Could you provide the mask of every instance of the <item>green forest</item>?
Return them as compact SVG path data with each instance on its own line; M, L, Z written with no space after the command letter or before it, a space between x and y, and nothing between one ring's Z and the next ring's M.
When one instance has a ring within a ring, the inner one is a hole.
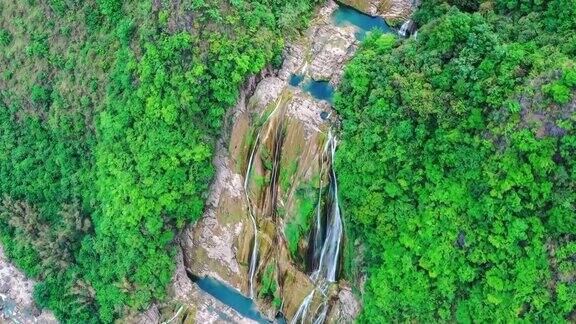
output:
M334 104L342 119L342 142L337 153L337 169L347 227L353 238L366 244L365 261L367 274L363 310L358 322L375 323L405 322L558 323L576 320L576 73L576 0L529 1L501 0L483 2L473 0L425 1L413 17L420 27L416 38L401 40L389 35L371 35L349 64Z
M412 16L418 27L418 35L403 39L392 33L371 32L347 65L333 102L340 121L335 166L346 236L342 275L363 302L358 323L473 323L562 323L576 320L576 0L424 0ZM8 259L35 281L34 300L40 308L50 309L61 323L111 323L165 299L175 267L176 241L183 228L201 218L215 171L212 163L217 139L224 132L226 112L235 105L245 80L268 67L279 68L286 43L302 34L322 0L22 0L0 2L0 242ZM282 304L274 266L265 268L259 295L270 297L277 308ZM288 227L289 252L296 260L301 232ZM310 215L315 208L311 202L301 206L301 215ZM302 216L297 225L310 231L309 217ZM288 188L290 179L281 175L281 185Z
M131 310L144 310L153 300L162 300L173 271L174 238L184 225L201 217L207 189L214 172L211 162L216 137L220 132L226 110L235 104L239 87L248 75L256 74L269 64L279 64L285 40L307 24L317 1L310 0L240 0L146 1L112 0L24 0L0 2L0 197L0 239L8 257L29 276L41 282L35 286L34 297L39 306L52 310L60 321L77 323L110 322Z

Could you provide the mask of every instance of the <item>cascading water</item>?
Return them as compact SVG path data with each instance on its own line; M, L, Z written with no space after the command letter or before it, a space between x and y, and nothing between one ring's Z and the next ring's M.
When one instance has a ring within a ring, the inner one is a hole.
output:
M249 186L250 174L256 152L260 142L261 130L260 128L257 135L252 148L244 177L244 181L243 188L247 204L248 212L250 216L253 227L254 235L252 252L251 252L249 272L249 298L254 299L254 287L253 282L257 266L258 234L258 230L255 216L252 207L252 203L249 194ZM273 110L262 124L263 126L270 119L280 105L281 100L278 100L277 104Z
M400 36L404 37L408 37L413 33L416 28L414 21L412 19L408 19L402 24L398 33Z
M316 228L313 237L313 248L318 249L318 242L320 242L321 249L319 254L314 253L312 258L320 258L313 260L312 264L317 266L312 273L311 278L315 283L315 287L303 301L290 323L305 323L315 294L320 293L323 297L323 301L317 310L310 314L312 316L311 321L315 324L322 324L326 319L328 311L328 290L330 283L336 282L336 275L338 266L343 229L338 197L338 191L336 175L332 165L337 143L336 139L329 130L328 137L322 158L322 166L327 158L329 171L330 195L330 201L326 224L327 226L325 239L323 240L321 224L322 224L321 201L319 197L316 216ZM322 180L320 182L319 196L322 194Z
M258 133L255 141L254 146L251 152L248 165L246 170L244 182L244 191L247 202L247 206L250 217L252 222L254 234L253 244L253 248L251 254L249 272L249 298L253 299L253 280L255 272L257 261L258 230L257 229L256 219L252 209L251 200L249 196L248 188L250 171L251 171L252 165L258 142L259 142L260 133Z
M331 204L327 222L327 234L321 252L318 270L313 275L313 279L324 278L329 282L334 282L336 279L336 271L338 266L338 262L343 230L338 197L338 191L336 175L332 165L337 143L331 132L329 132L329 137L327 142L330 155L329 164L329 170L330 190Z
M311 247L312 254L310 258L311 262L310 267L312 273L316 273L319 267L319 263L321 259L321 253L322 253L325 236L325 233L323 225L322 211L322 201L324 185L322 176L319 179L319 185L315 219L314 232L312 238L312 249ZM322 153L320 164L320 175L324 174L324 168L326 163L327 154L331 140L327 140L325 144ZM332 135L329 133L329 137Z

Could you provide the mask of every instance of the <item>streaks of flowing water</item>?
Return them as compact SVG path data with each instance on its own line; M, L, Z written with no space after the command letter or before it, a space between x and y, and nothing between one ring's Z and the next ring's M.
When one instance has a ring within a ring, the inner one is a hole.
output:
M297 311L291 321L290 324L294 324L298 323L299 318L303 324L305 318L306 318L307 313L312 301L315 291L316 290L312 290L304 299L302 303L299 307Z
M314 248L318 250L317 241L320 241L321 249L319 256L315 252L313 258L319 258L319 260L313 259L313 264L318 266L311 275L311 280L315 283L315 287L312 291L303 301L291 322L293 324L305 322L315 293L321 293L323 296L323 301L320 305L317 310L311 313L311 321L316 324L322 324L326 319L328 311L328 298L327 294L330 284L336 281L336 275L338 266L343 229L338 197L338 191L336 175L332 165L337 144L336 139L329 130L327 141L322 156L322 166L326 160L329 168L330 200L327 222L326 237L322 241L322 214L321 212L320 197L318 203L316 217L316 229L314 233L313 240ZM322 193L322 182L320 182L319 197Z
M401 37L409 37L415 31L416 27L414 22L412 19L408 19L402 24L398 33Z
M258 142L259 142L260 133L259 132L255 140L254 146L251 152L245 176L244 183L244 189L245 195L247 202L247 206L253 227L254 235L253 244L253 248L251 254L249 272L249 298L253 298L254 295L253 290L253 280L255 272L257 261L257 251L258 239L257 241L258 233L257 226L255 217L252 209L251 200L249 196L248 188L250 171L251 171L252 165Z
M334 282L336 279L336 272L338 264L340 248L343 230L338 197L338 189L336 175L332 165L337 143L336 139L330 131L327 142L330 155L329 166L330 164L330 172L329 177L331 186L330 187L330 196L332 199L327 222L327 234L323 245L319 263L319 267L312 279L322 278L330 282Z
M255 154L259 145L261 133L261 128L257 135L252 148L244 177L244 192L247 204L247 208L252 222L254 234L253 243L253 247L251 252L249 272L249 298L254 299L254 287L253 282L257 266L257 262L258 254L257 256L258 242L258 231L255 214L252 208L252 204L249 193L249 180ZM281 103L281 99L279 98L275 107L262 124L262 128L276 111Z

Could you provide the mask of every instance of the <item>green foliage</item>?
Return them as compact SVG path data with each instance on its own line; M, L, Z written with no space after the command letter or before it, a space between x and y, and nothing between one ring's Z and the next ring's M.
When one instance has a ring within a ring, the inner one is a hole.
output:
M3 201L0 207L0 222L5 224L3 231L12 231L13 239L17 246L13 247L32 251L33 260L38 263L21 265L25 268L30 269L35 273L40 273L44 276L49 276L55 273L59 274L65 271L74 261L73 255L79 247L80 239L90 230L90 220L80 216L78 206L64 205L59 213L59 220L53 224L46 222L33 207L24 202L14 201L7 197Z
M290 161L288 166L285 166L283 162L281 165L280 174L280 187L284 192L288 192L289 189L293 180L293 176L295 175L298 169L299 160L301 159L297 158Z
M565 69L562 73L562 77L550 83L543 86L543 91L553 99L555 103L562 105L567 103L571 100L572 96L572 89L576 88L576 67L575 67Z
M576 168L574 121L567 99L574 90L572 72L556 73L574 65L573 59L560 44L572 33L571 24L560 11L564 4L574 7L574 2L551 1L524 8L510 15L508 10L483 8L481 13L465 13L440 1L430 1L416 15L423 24L416 39L400 41L389 35L371 35L347 68L335 100L336 108L344 120L336 164L344 213L353 237L358 238L367 248L365 259L368 275L361 322L561 322L569 321L574 311L576 264L563 258L563 247L570 251L576 232ZM532 125L529 117L537 113L562 131L549 132L540 124ZM551 79L553 83L562 84L562 90L540 85ZM550 94L558 104L550 106L542 94ZM560 27L552 31L546 27L550 24Z
M225 111L236 102L239 87L248 75L258 72L281 53L285 36L306 24L315 0L294 0L269 3L263 0L229 2L220 0L169 2L133 1L109 0L69 1L52 0L45 3L37 1L7 3L2 5L0 28L0 64L3 68L0 94L0 194L7 197L0 211L0 238L8 256L27 273L40 281L35 290L35 298L40 306L50 308L63 323L112 322L129 309L144 310L152 301L164 298L173 270L173 239L186 224L195 220L202 214L207 189L213 174L211 161L216 138L220 133ZM283 12L289 6L298 8L294 25L280 28Z
M122 6L123 0L97 0L101 13L109 18L113 20L117 20L121 15Z
M275 268L274 264L269 264L266 268L261 280L260 285L259 292L258 294L259 298L270 298L274 300L278 298L277 289L277 282Z
M5 46L9 45L12 41L13 38L11 34L8 30L2 29L0 29L0 45Z
M559 82L554 82L547 85L543 88L544 92L550 96L556 103L561 104L565 104L569 102L571 97L571 93L570 88Z
M312 220L315 210L320 207L317 206L318 198L318 189L311 185L307 185L296 190L296 199L298 206L297 213L287 220L286 221L285 230L284 230L287 241L288 248L294 259L300 259L301 257L298 252L300 240L308 234L310 230L311 218Z

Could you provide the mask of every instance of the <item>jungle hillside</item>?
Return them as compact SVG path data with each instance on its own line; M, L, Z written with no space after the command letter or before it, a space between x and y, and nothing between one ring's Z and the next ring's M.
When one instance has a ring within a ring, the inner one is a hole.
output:
M214 161L217 141L228 131L227 117L237 102L248 79L261 73L280 70L290 42L313 47L306 39L319 33L339 56L344 72L336 82L312 80L330 90L322 105L299 106L310 124L330 128L330 136L319 136L314 145L330 153L330 185L322 189L322 168L309 190L311 198L299 207L299 222L278 229L254 218L254 237L241 238L246 251L257 251L258 226L272 230L275 239L260 245L278 249L287 240L289 255L305 264L313 230L327 237L328 214L321 217L323 192L335 195L328 200L338 218L339 236L330 242L334 251L331 276L324 278L324 318L346 285L350 302L359 302L357 323L576 323L576 0L436 0L406 1L418 32L400 38L400 20L383 30L370 32L359 40L349 28L349 37L335 26L311 26L314 16L331 5L351 11L346 4L312 0L8 0L0 2L0 245L11 262L36 282L33 295L37 308L50 310L61 323L112 323L143 312L165 299L175 271L179 237L186 227L202 218L216 172ZM263 282L255 299L271 299L276 313L286 300L277 295L280 267L266 267L259 277L257 264L255 279ZM283 161L278 148L255 158L274 174ZM284 170L269 179L263 177L253 182L264 189L269 181L288 189L293 178ZM248 139L233 139L237 143L260 141L254 130L261 128L275 107L262 116ZM298 279L311 285L314 275L303 270L287 277L298 288ZM298 94L278 101L311 96L291 83L296 74L289 74L291 91ZM289 131L281 122L275 131L279 148ZM293 308L312 303L315 288L311 288ZM273 220L283 225L281 207L271 204ZM250 268L266 255L246 254ZM307 68L312 54L320 45L299 57ZM284 161L296 171L304 157L297 161ZM238 158L251 166L253 154ZM342 0L349 5L364 1Z
M27 0L0 2L0 238L6 254L29 276L38 280L34 293L38 307L51 309L61 322L80 323L110 322L129 311L145 310L152 301L163 299L174 268L172 243L179 230L202 215L207 190L214 172L211 162L216 138L220 133L226 109L235 104L239 89L247 76L258 73L266 66L278 64L285 39L306 25L316 1L302 0L221 1L215 0L174 1L72 0Z
M576 321L576 35L576 2L572 0L531 1L442 1L424 1L414 17L420 27L417 36L404 41L389 35L371 35L347 68L334 104L342 119L342 142L337 153L337 168L347 227L353 238L352 249L362 243L366 247L363 263L348 262L348 272L355 276L367 276L363 310L359 323L418 322L450 322L469 323L521 322L560 323ZM351 259L358 260L357 252L353 250Z

